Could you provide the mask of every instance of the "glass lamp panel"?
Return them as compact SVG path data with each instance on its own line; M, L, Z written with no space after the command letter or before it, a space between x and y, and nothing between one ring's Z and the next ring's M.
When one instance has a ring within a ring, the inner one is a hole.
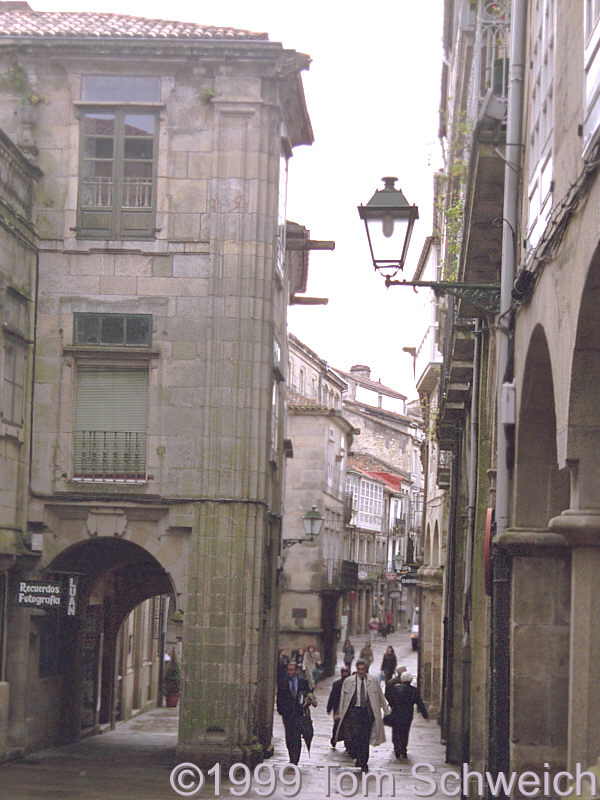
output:
M402 258L408 226L408 219L400 219L385 215L383 219L368 219L367 224L373 257L374 261L385 261L399 263Z

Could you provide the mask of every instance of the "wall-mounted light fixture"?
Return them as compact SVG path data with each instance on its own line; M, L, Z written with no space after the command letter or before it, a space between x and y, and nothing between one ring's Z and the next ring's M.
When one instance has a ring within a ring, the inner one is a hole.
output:
M385 278L386 287L394 286L430 287L438 297L450 294L462 299L487 314L495 314L499 313L500 297L500 284L464 283L453 281L411 281L394 279L397 273L403 269L415 220L418 219L418 206L409 204L402 192L394 187L397 177L383 177L384 189L376 191L367 204L358 206L359 217L364 221L373 265Z
M314 505L311 510L306 513L302 518L303 525L306 536L302 538L282 538L282 545L284 549L298 543L307 542L313 542L320 533L324 522L324 518Z

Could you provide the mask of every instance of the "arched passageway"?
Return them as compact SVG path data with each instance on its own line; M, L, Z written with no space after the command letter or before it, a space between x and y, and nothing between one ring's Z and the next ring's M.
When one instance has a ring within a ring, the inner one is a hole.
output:
M95 537L68 547L50 562L45 571L47 576L75 582L76 596L74 614L48 616L46 642L49 660L58 658L61 687L59 699L62 739L66 742L74 740L81 734L129 717L134 709L142 710L155 705L160 692L167 604L162 598L175 595L171 578L155 557L138 545L117 537ZM128 620L134 608L137 612Z
M557 438L554 385L551 359L544 328L539 324L532 334L524 367L517 432L514 480L514 524L501 536L501 542L512 555L511 618L510 658L512 675L511 690L511 764L514 769L541 768L552 752L553 766L565 768L567 754L567 718L569 666L570 552L562 538L550 532L548 526L550 518L569 506L569 478L567 469L559 470L557 460Z

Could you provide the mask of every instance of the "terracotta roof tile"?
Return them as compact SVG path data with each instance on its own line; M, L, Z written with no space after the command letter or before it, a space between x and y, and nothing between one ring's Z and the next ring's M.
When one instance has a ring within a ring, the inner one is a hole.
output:
M268 40L267 33L258 33L227 27L206 26L194 23L151 19L118 14L86 12L38 12L23 7L24 3L0 2L0 37L12 37L97 38L180 39L231 40Z

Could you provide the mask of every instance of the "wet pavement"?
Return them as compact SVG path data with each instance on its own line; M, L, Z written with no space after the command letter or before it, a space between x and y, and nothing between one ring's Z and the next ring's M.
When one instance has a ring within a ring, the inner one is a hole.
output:
M170 783L171 771L176 764L177 710L159 708L119 725L115 730L64 747L43 751L21 760L0 765L0 800L175 800L179 796L192 796L203 799L216 796L257 798L270 796L277 800L294 795L301 800L320 800L326 797L395 797L401 800L422 796L440 798L449 796L440 789L440 776L450 768L444 762L444 748L440 741L439 727L435 721L426 722L417 712L411 729L407 759L398 760L394 757L390 729L386 728L387 742L371 750L368 774L363 777L340 743L335 751L330 744L332 718L326 714L327 700L334 678L327 678L319 684L316 691L318 706L312 713L315 732L310 754L303 748L297 777L288 765L283 777L291 786L284 786L282 771L288 763L281 718L275 713L274 738L275 755L261 767L257 777L266 784L263 789L249 774L250 781L244 786L241 770L236 777L242 782L237 788L228 781L225 769L220 791L215 791L214 778L206 776L204 787L196 792L192 775L183 777L183 783L191 788L175 792ZM379 639L373 645L375 659L370 674L377 675L386 646L391 643L400 662L416 675L417 655L411 648L408 630L403 630L388 637L387 641ZM357 655L368 636L352 638ZM417 768L421 780L411 773L418 763L425 765ZM274 791L267 795L271 775ZM456 782L449 780L448 789L454 789Z

